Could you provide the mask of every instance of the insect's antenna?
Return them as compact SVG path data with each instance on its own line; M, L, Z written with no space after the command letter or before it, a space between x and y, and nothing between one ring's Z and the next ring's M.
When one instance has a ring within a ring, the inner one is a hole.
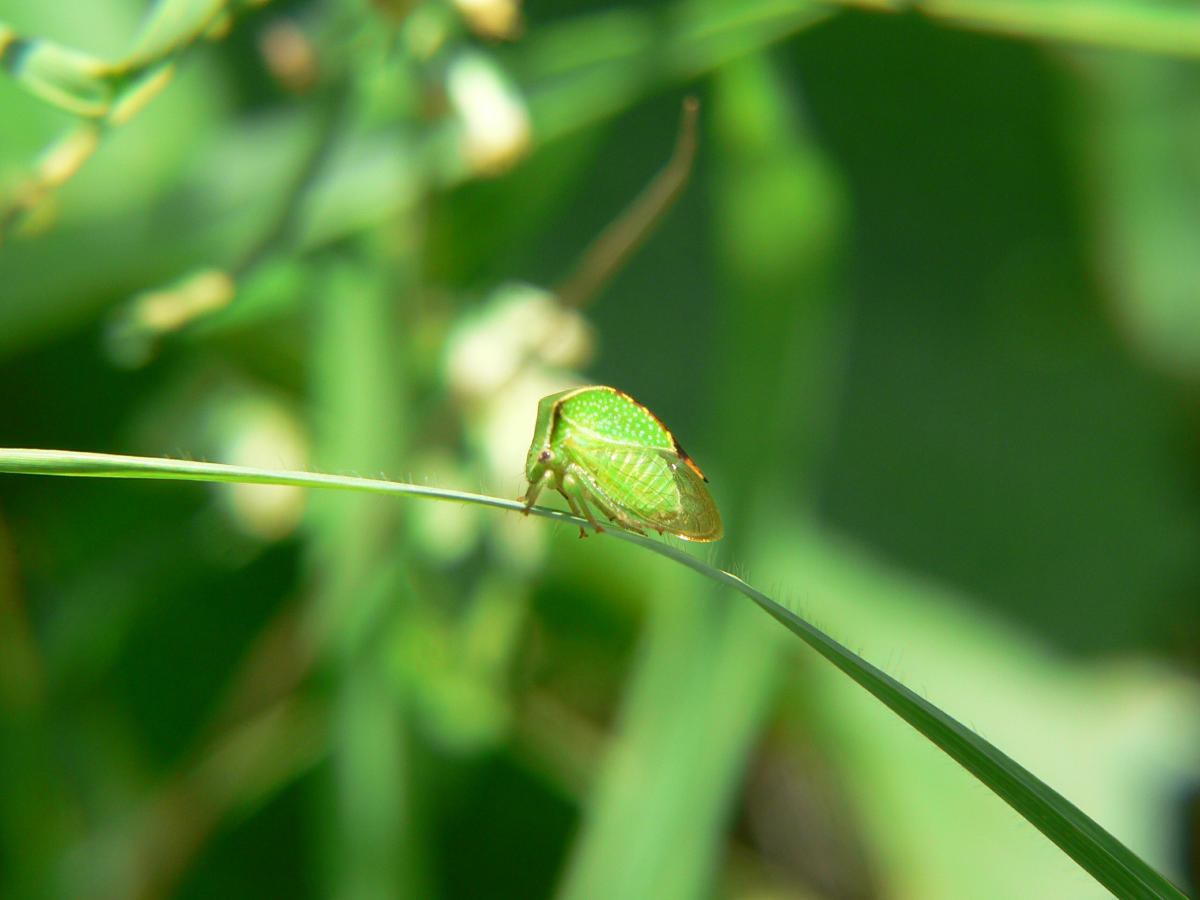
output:
M586 250L573 274L558 288L557 295L564 307L582 308L609 281L653 230L679 196L691 173L697 146L698 99L690 96L684 99L679 131L672 157L626 210L603 231Z

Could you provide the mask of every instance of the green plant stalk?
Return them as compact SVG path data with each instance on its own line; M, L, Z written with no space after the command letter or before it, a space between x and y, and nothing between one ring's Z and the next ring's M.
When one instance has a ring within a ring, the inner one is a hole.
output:
M990 743L775 600L729 572L714 567L672 545L629 532L610 530L608 536L643 547L690 569L715 582L743 594L886 705L986 785L1117 897L1184 900L1186 896L1133 852L1075 806ZM52 450L0 448L0 473L279 484L409 496L470 503L515 512L526 512L519 501L451 490L358 477L306 472L277 471L204 462ZM534 506L527 513L581 527L585 520L554 510Z
M416 884L415 821L408 735L410 716L403 687L388 677L389 634L394 634L414 603L405 567L401 507L371 497L327 494L315 499L306 523L308 557L314 584L315 631L332 679L330 750L333 814L323 825L331 854L327 893L352 900L422 895ZM404 352L396 352L395 282L360 246L326 264L311 297L311 421L315 422L314 458L357 466L402 460L405 428Z

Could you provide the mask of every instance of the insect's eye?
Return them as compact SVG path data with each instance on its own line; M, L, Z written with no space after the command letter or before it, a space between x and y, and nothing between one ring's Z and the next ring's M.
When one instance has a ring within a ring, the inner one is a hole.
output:
M543 463L549 461L551 456L551 452L547 449L542 451L538 457L538 461Z

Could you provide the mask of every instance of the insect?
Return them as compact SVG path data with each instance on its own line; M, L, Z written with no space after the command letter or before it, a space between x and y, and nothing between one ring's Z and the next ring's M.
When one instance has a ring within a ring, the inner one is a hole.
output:
M523 501L528 511L544 488L550 487L562 493L573 513L588 520L597 532L603 531L588 506L598 508L609 520L644 535L643 526L693 541L714 541L723 535L719 511L706 485L706 477L656 416L628 395L611 387L587 386L545 396L539 403L534 437L527 457L526 470L529 486Z

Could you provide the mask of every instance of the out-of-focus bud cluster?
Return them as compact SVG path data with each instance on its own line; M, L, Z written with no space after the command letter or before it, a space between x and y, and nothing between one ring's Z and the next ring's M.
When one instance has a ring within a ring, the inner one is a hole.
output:
M517 0L456 0L455 4L471 30L482 37L493 40L510 40L519 36L522 26L520 14L520 6Z
M309 465L309 442L296 415L288 408L263 396L248 396L239 402L223 407L212 423L218 434L220 461L235 465L276 470L306 470ZM246 535L265 541L279 540L291 534L299 524L305 508L306 494L304 489L292 486L239 483L219 484L223 506L231 522Z
M559 306L553 294L528 284L510 283L499 287L474 315L464 320L451 336L446 361L449 384L456 394L474 400L489 397L530 369L568 369L580 366L591 358L595 338L587 321L575 311Z
M523 462L531 439L538 401L546 395L580 383L574 373L592 357L595 342L591 327L578 312L560 305L552 294L530 285L514 283L498 288L474 315L465 318L448 338L444 367L447 384L462 406L466 428L483 461L489 489L516 497L524 488ZM537 557L540 543L535 537L532 546L524 546L526 536L540 533L528 529L501 529L501 538L512 543L509 558L521 559Z
M205 360L168 378L160 390L144 404L130 438L134 450L150 455L185 455L203 460L265 470L310 471L311 441L302 417L287 396L234 369ZM234 555L244 557L247 550L255 553L256 543L283 540L295 531L305 510L308 491L299 487L235 482L214 483L208 488L215 500L204 526L195 532L197 539L222 555L236 547ZM232 542L224 539L231 531L253 540ZM230 528L211 528L214 513Z
M486 513L471 504L429 502L412 504L408 513L412 526L408 533L426 558L441 565L450 565L462 559L475 549ZM436 487L465 488L470 486L471 477L466 467L446 448L435 447L414 457L411 466L413 474L424 484Z
M134 301L134 315L140 325L150 331L161 332L175 331L194 319L226 306L234 298L235 288L233 280L225 271L207 270L191 276L168 289L140 294Z
M318 57L315 48L305 32L293 20L278 18L271 22L259 35L259 49L268 70L277 83L287 92L299 95L307 94L315 85L320 74Z
M524 101L503 70L488 56L477 50L462 50L450 63L446 77L446 91L460 124L460 149L470 170L479 175L496 175L510 168L525 155L530 146L532 133L530 118Z
M373 6L387 17L395 21L403 21L409 18L416 4L416 0L371 0Z
M135 295L125 307L119 310L106 332L106 345L110 358L117 364L132 368L144 365L153 354L155 345L161 336L178 330L193 321L229 305L236 294L236 283L226 271L210 269L194 273L168 287Z

